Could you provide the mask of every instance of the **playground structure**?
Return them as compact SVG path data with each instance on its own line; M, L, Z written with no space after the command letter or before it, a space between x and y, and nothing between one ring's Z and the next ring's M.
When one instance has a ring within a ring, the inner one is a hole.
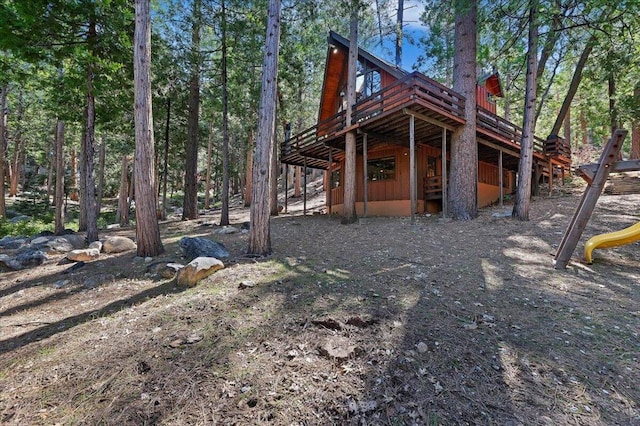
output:
M559 269L565 269L590 218L610 173L634 171L640 170L640 160L634 160L616 161L628 131L621 129L616 129L604 148L598 163L579 166L577 171L588 184L577 208L564 234L554 258L554 268ZM597 248L606 248L623 245L640 240L640 223L619 231L604 234L593 237L585 244L585 257L588 263L591 263L593 250Z

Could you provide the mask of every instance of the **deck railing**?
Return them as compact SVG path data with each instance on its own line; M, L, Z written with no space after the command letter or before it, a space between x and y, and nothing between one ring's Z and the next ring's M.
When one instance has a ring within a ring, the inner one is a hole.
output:
M417 100L422 104L435 111L464 121L465 98L443 85L417 72L413 72L379 91L357 102L353 107L352 120L351 125L364 122L389 111L395 110ZM326 139L329 140L347 127L345 111L342 111L323 120L316 125L294 136L288 141L282 142L281 151L285 157L295 151L302 152ZM519 146L522 136L522 129L512 123L477 105L477 126L485 131L508 140ZM545 141L535 136L534 141L534 151L542 153L545 147Z
M359 101L353 106L352 119L351 125L362 122L386 112L402 106L414 100L419 99L437 111L463 119L464 109L464 98L449 88L417 72L414 72ZM325 119L314 126L292 137L290 141L282 142L281 151L285 156L295 150L302 151L321 141L332 137L346 128L346 113L342 111Z

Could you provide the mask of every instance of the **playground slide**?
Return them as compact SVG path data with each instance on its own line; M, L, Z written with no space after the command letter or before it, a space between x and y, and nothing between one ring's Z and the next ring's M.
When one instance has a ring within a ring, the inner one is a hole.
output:
M591 264L593 260L592 256L593 250L597 249L608 248L628 244L640 240L640 221L634 225L618 231L597 235L591 238L586 242L584 252L587 263Z

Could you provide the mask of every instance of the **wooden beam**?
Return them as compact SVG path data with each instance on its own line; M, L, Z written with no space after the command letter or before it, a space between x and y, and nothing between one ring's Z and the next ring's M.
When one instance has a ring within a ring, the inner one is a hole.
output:
M416 197L417 183L416 178L415 155L415 117L412 115L410 115L409 128L410 136L409 140L410 148L410 193L411 223L415 224Z
M368 188L368 179L367 160L368 162L367 155L367 137L369 136L365 133L363 136L363 217L367 217Z
M412 110L408 108L403 108L403 113L419 119L442 128L452 131L454 130L454 127L448 124L433 118L426 115Z
M303 170L304 178L303 201L303 215L306 215L307 194L307 171L306 156L304 159L304 172Z
M587 187L573 216L564 234L554 258L554 267L557 269L565 269L589 220L604 186L605 181L612 170L622 146L624 140L628 131L618 129L614 133L604 148L598 164L599 165L592 181Z
M376 139L376 140L384 143L395 144L395 145L399 144L397 135L392 135L390 136L379 133L366 130L358 129L358 134L362 134L364 136L363 137L367 135L372 137Z
M517 152L493 143L485 140L483 139L477 138L478 143L510 155L516 158L520 158L520 154Z
M448 198L447 159L447 128L442 128L441 154L442 154L441 160L442 164L441 168L442 170L442 216L447 218L448 212L448 204L447 200Z
M288 214L288 183L289 173L288 164L285 164L285 168L284 181L285 185L284 198L284 212Z
M502 208L503 206L504 191L503 186L503 151L499 149L498 167L499 171L499 175L498 179L499 183L499 207Z
M328 179L329 185L327 196L328 204L328 214L331 215L332 213L332 201L333 179L333 165L332 150L333 149L329 148L329 160L328 171L329 175Z
M640 160L626 160L622 161L617 161L611 165L611 169L610 173L619 172L624 172L635 171L640 170ZM598 163L589 164L581 165L578 169L580 173L587 173L591 176L595 175L599 165Z

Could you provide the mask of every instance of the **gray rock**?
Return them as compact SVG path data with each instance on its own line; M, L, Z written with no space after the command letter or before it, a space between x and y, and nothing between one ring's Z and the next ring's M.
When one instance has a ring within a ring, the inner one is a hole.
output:
M54 287L59 289L69 284L70 280L66 279L62 279L64 280L59 280L54 283Z
M104 244L100 241L94 241L89 244L88 248L92 249L94 248L101 252L103 245Z
M495 218L508 218L512 216L512 210L505 210L507 211L500 212L496 212L492 214L492 217Z
M220 228L213 231L213 233L218 234L230 234L237 233L238 231L238 229L232 226L224 226Z
M10 250L19 249L27 243L27 239L20 236L16 237L6 236L0 239L0 248L3 249Z
M229 254L225 247L221 243L201 237L183 237L179 243L180 248L187 259L190 260L200 257L224 258L229 256Z
M41 250L26 250L14 257L9 256L5 254L0 255L0 265L11 270L19 270L30 267L38 266L44 263L48 258Z
M50 237L46 236L40 236L31 240L30 244L33 245L40 245L45 243L49 241Z
M67 253L66 258L72 261L79 262L86 262L96 260L100 255L100 251L95 248L90 248L86 249L81 249L73 250Z
M107 225L106 229L110 230L114 229L118 229L122 226L118 223L114 224L111 224Z
M24 215L19 215L10 219L10 223L15 224L21 222L30 221L32 218L30 216Z
M137 246L135 242L129 238L120 236L112 236L105 238L102 249L106 253L119 253L127 251L136 250Z
M195 286L198 282L219 270L224 268L224 264L219 259L211 257L198 257L190 262L190 263L178 271L177 278L177 285L182 286L191 287Z

